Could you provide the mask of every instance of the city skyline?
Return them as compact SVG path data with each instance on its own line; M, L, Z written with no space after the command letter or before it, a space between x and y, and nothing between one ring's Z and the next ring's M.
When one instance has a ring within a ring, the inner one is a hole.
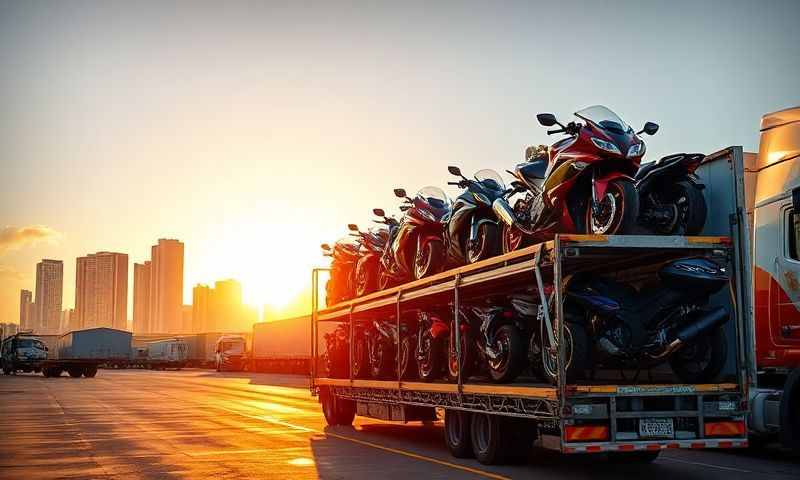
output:
M87 328L104 326L120 329L128 329L127 307L128 293L128 258L127 254L113 252L99 252L76 258L76 271L75 304L76 324L81 328Z

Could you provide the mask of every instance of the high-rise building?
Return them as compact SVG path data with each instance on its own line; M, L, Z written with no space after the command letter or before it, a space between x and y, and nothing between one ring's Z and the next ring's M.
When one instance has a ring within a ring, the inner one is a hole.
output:
M133 332L137 334L149 333L153 332L150 319L150 303L151 297L150 293L151 269L151 262L146 260L143 264L134 263L134 280L133 303Z
M63 264L61 260L44 259L37 264L36 277L35 303L36 319L32 327L36 334L56 334L58 330L62 306L63 284Z
M152 327L151 333L180 333L182 328L184 246L182 242L172 239L159 239L158 244L151 247L150 306L150 320Z
M192 316L192 333L200 333L212 331L209 327L209 301L211 289L207 286L198 284L193 289Z
M18 324L12 323L0 323L0 341L8 337L15 335L18 331L23 330Z
M61 314L60 323L60 333L65 333L71 331L76 330L80 328L77 321L77 317L74 312L74 309L64 309Z
M31 291L22 289L20 292L20 317L19 326L20 330L30 329L34 328L34 311L33 295Z
M181 333L192 333L192 305L182 305L182 322Z
M128 258L127 254L108 252L100 252L77 258L76 272L75 307L79 328L109 327L123 330L127 330L127 302Z

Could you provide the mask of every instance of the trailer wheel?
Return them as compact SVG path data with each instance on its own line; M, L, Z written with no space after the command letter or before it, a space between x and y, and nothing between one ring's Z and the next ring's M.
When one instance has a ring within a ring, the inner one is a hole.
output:
M87 378L94 378L96 375L98 370L96 366L91 366L93 367L88 367L84 370L83 375Z
M791 449L795 452L800 452L800 368L796 368L788 377L784 385L784 389L781 400L780 411L780 439L784 447Z
M42 375L46 378L52 377L51 376L51 371L49 368L45 367L46 368L42 368ZM7 375L10 373L6 373Z
M609 452L608 457L609 461L615 463L625 463L644 464L651 463L658 458L661 450L655 450L653 451L616 452Z
M323 412L326 419L326 423L330 426L345 425L352 425L355 415L356 407L354 402L350 400L341 399L331 392L329 388L320 387L320 400L322 404Z
M447 446L451 454L457 458L470 458L474 457L471 436L471 414L467 412L449 409L446 409L444 418L445 434L445 438Z
M83 373L83 369L79 367L72 367L68 369L67 370L67 371L70 377L75 378L80 378Z
M475 413L471 415L471 437L472 449L477 460L481 463L487 465L493 465L505 463L513 452L511 441L513 437L510 430L510 426L504 417L480 413Z
M52 368L51 370L50 368L49 376L55 378L59 377L62 375L63 371L61 368Z

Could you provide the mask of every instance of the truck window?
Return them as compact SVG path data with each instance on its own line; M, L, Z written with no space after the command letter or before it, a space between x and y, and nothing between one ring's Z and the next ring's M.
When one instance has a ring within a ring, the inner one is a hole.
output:
M800 213L794 213L794 211L790 209L787 216L787 231L789 252L789 258L800 261Z

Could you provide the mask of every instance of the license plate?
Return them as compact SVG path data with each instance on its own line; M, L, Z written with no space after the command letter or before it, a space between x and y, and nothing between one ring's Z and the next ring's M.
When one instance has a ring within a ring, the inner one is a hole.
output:
M667 418L645 418L639 420L639 429L640 437L647 438L674 438L674 428L673 419Z

